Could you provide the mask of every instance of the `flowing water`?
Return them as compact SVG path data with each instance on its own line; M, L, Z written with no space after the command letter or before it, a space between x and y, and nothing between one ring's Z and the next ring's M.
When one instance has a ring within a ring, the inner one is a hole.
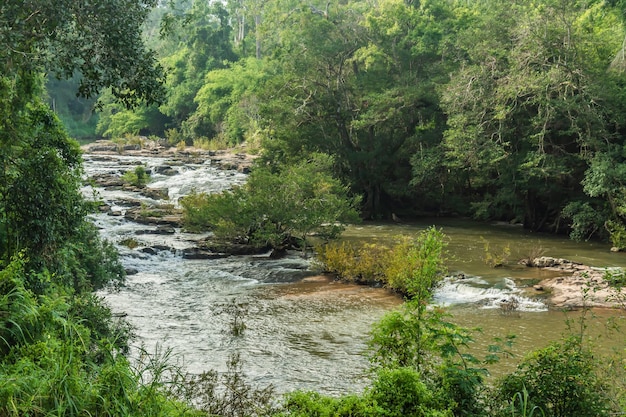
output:
M312 261L293 254L282 260L271 260L268 255L240 256L208 260L189 260L182 257L181 251L192 246L199 236L178 232L170 236L153 233L157 227L132 223L121 217L102 213L93 217L105 238L118 245L124 266L132 272L122 290L101 292L115 313L125 314L137 334L135 353L141 345L148 353L171 348L175 358L187 371L196 373L211 369L223 371L230 355L240 353L247 376L261 386L273 384L279 392L306 389L335 394L361 390L367 383L368 363L364 355L369 329L383 314L399 305L402 301L382 289L338 283L317 275ZM404 224L368 224L350 227L343 236L349 240L388 241L400 235L414 235L431 224L441 227L450 240L450 272L466 276L463 280L450 280L436 293L436 302L448 306L458 323L468 327L483 327L484 334L478 337L478 350L484 349L492 337L518 334L515 350L520 354L558 337L565 328L565 313L549 310L543 300L530 297L521 287L527 283L550 275L545 272L512 264L503 269L487 268L483 262L485 239L493 249L511 245L511 259L523 257L541 247L547 255L567 258L595 266L626 266L625 254L611 254L605 245L571 242L565 239L527 233L516 227L432 219L418 223ZM153 173L150 187L168 189L171 204L191 191L216 192L245 181L245 175L232 171L219 170L208 163L184 165L156 157L98 157L85 155L85 168L88 175L120 174L143 162ZM90 196L94 192L117 212L124 213L130 199L148 205L160 202L134 193L87 188L84 192ZM513 295L521 300L520 311L503 317L498 307L500 300ZM140 245L132 250L118 244L129 237ZM169 176L156 174L163 165L170 168ZM240 335L234 334L241 322L246 326Z

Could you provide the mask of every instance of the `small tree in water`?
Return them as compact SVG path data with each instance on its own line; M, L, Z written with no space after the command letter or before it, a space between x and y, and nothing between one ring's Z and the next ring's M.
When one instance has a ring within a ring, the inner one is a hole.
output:
M317 154L307 161L273 170L268 167L258 167L253 170L246 184L220 194L192 194L181 201L184 211L184 221L187 228L191 230L213 229L216 236L226 240L237 241L260 247L270 247L276 250L282 250L297 242L305 252L307 245L307 237L314 234L323 238L335 238L343 229L342 223L358 222L359 218L355 207L359 200L348 197L349 189L329 174L332 164L332 159L329 155Z

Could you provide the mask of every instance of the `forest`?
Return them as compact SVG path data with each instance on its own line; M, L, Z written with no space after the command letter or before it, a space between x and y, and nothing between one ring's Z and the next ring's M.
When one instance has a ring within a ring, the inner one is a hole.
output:
M460 216L522 224L528 230L568 234L575 239L611 239L615 247L625 247L624 143L625 87L625 7L622 1L605 1L342 1L322 3L295 1L240 1L225 2L181 1L156 6L144 29L147 44L156 51L158 62L167 72L163 103L129 109L115 102L106 90L100 97L97 125L91 116L92 134L121 139L126 135L155 135L175 144L223 147L245 143L249 151L259 152L267 163L288 164L307 158L315 152L334 156L333 174L349 186L352 193L362 198L360 210L364 219L384 219L425 215ZM63 95L65 90L50 80L50 90L62 118L80 120L89 107Z
M132 332L127 323L116 319L94 290L124 284L125 274L113 244L103 240L87 216L96 208L82 196L83 175L79 142L103 136L121 142L142 134L179 147L218 148L236 147L258 155L257 179L280 187L275 175L293 176L310 188L317 199L325 190L345 194L332 202L349 218L376 219L455 216L522 224L527 230L568 234L574 239L605 239L619 249L626 249L626 3L622 0L423 0L310 1L290 0L164 1L152 0L6 0L0 6L0 416L561 416L607 416L626 411L624 363L603 361L584 343L583 330L528 355L514 372L493 384L486 383L487 366L506 354L507 340L497 341L481 358L466 352L473 331L451 324L443 310L427 308L433 291L445 273L445 238L434 227L395 248L383 273L407 299L402 308L384 317L373 329L370 350L372 384L362 393L331 397L312 392L294 392L277 401L269 388L254 388L245 379L235 357L227 374L187 375L168 365L166 358L145 356L136 364L128 356ZM262 197L234 192L224 197L229 204L252 201L264 208ZM319 223L292 229L306 237Z

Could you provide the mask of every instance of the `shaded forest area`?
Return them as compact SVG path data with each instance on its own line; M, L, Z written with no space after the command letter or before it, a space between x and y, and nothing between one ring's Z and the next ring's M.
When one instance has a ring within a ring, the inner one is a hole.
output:
M526 229L570 234L574 239L611 238L615 246L626 247L625 128L626 118L625 6L623 1L455 1L449 0L407 1L388 0L323 2L238 0L219 3L180 0L156 7L144 29L148 45L157 51L160 63L167 71L165 103L128 110L103 93L96 133L114 138L137 134L165 136L171 144L230 146L242 143L262 153L265 162L292 163L319 152L335 156L334 175L349 185L354 194L362 196L362 217L378 219L424 215L458 215L523 224ZM78 118L85 113L64 103L60 86L49 86L58 107Z

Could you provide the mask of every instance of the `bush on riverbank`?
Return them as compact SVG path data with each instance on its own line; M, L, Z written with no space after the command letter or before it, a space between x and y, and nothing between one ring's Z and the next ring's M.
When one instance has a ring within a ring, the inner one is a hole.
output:
M126 183L138 188L144 188L150 180L150 175L146 170L144 166L140 165L133 170L126 171L122 176L122 180Z
M397 368L395 369L384 369L378 372L370 388L363 395L346 395L338 398L323 396L314 392L295 392L287 395L283 405L284 411L274 417L403 417L407 416L418 417L454 417L440 391L433 391L424 383L421 375L413 369L407 368Z
M345 242L322 245L317 248L318 259L322 268L326 271L337 275L340 279L352 282L372 284L379 283L410 298L425 299L445 275L446 269L444 261L446 243L444 234L432 226L419 234L416 238L402 237L397 243L390 247L373 244L352 245Z
M530 353L512 374L506 376L496 385L494 397L500 406L505 405L520 412L519 408L513 404L507 404L507 400L524 390L528 393L529 399L527 407L539 407L545 417L598 417L611 415L611 401L607 394L609 390L609 381L602 379L598 372L600 366L592 351L583 345L581 336L575 335L566 337L560 342L554 342L545 348Z
M144 416L149 415L192 416L190 407L166 395L162 381L154 378L149 382L141 383L145 375L137 373L123 354L128 329L123 326L116 331L107 308L86 298L88 294L78 295L65 286L55 284L48 286L43 294L37 296L24 285L33 279L25 270L25 261L16 259L0 272L0 364L0 416L47 416L52 415L75 416L95 415L104 416ZM37 279L53 280L47 272L37 274Z

